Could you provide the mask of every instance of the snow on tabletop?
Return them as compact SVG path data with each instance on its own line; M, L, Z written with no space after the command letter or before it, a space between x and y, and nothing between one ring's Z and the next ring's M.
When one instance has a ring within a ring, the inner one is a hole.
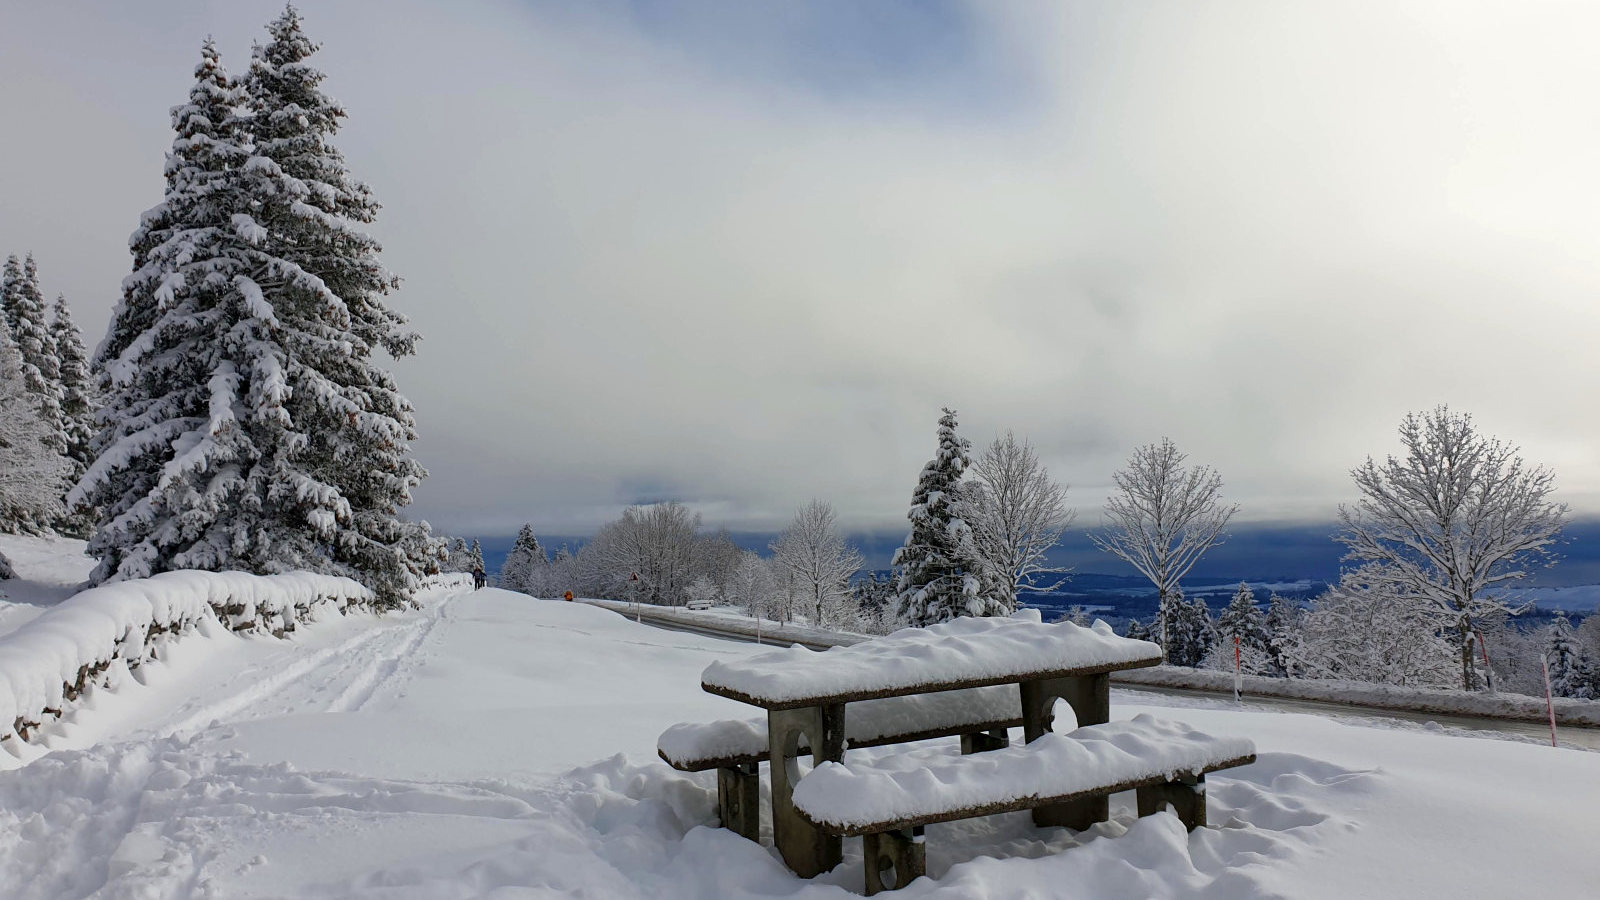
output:
M845 724L847 746L873 743L897 736L958 729L965 726L1021 719L1020 698L1017 689L1009 684L986 687L884 698L850 704L846 709ZM668 728L658 739L658 753L673 766L691 770L702 761L765 755L768 748L767 720L761 718L680 724Z
M6 733L19 718L35 719L46 709L62 710L67 686L75 684L84 668L103 666L119 658L135 665L147 658L152 626L169 631L182 631L204 619L213 619L223 607L243 608L229 617L236 621L279 618L290 619L317 602L330 601L340 607L353 600L370 600L371 591L351 579L300 572L261 576L240 572L173 571L142 579L105 584L70 597L13 632L0 637L0 734Z
M889 756L866 762L821 763L794 787L794 805L811 820L841 829L910 820L1028 798L1058 797L1156 777L1167 779L1254 754L1254 742L1242 737L1218 737L1199 732L1186 725L1141 714L1130 720L1083 727L1065 735L1047 734L1031 743L988 752L928 762L905 756Z
M956 684L1017 678L1035 674L1079 670L1109 670L1153 664L1161 657L1156 644L1116 636L1103 621L1087 628L1066 622L1045 625L1025 618L963 617L924 628L904 628L882 638L820 652L794 647L730 661L715 661L703 671L702 684L707 690L770 706L864 694L911 693L921 685Z

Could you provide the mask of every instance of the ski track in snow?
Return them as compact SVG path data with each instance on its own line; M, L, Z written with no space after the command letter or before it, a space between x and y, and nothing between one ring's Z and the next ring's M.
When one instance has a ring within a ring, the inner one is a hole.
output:
M393 625L384 625L364 630L332 647L316 650L295 659L297 648L288 647L262 664L246 669L217 690L224 695L179 711L182 718L154 730L164 734L185 734L213 724L301 711L350 711L369 698L397 670L402 654L420 644L437 621L436 615L425 615ZM262 672L287 658L292 660L276 671ZM326 697L338 690L331 701Z

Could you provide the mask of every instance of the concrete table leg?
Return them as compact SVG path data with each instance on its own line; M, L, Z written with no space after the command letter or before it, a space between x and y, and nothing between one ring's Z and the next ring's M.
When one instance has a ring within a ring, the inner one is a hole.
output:
M752 841L759 842L759 831L760 817L758 763L746 763L735 768L727 767L718 769L718 793L719 815L722 826Z
M1163 784L1137 788L1137 811L1140 817L1157 814L1165 805L1171 805L1174 812L1189 831L1206 826L1207 822L1204 774Z
M1030 742L1051 731L1054 704L1057 699L1065 699L1073 710L1079 727L1109 722L1109 674L1103 674L1023 681L1020 686L1025 739ZM1060 804L1035 808L1032 813L1035 824L1040 826L1055 825L1081 830L1109 818L1109 797L1092 797Z
M926 864L922 827L896 831L863 835L863 853L866 870L865 895L871 896L883 891L904 888L917 878L925 874ZM884 877L892 873L892 878Z
M986 732L973 732L960 735L962 755L1002 749L1009 747L1009 738L1005 729L994 729Z
M825 761L842 762L844 747L844 704L829 704L817 707L769 711L769 740L774 840L786 864L798 875L809 878L834 868L842 860L842 838L822 832L801 818L792 803L792 789L799 779L798 758L802 737L810 749L814 765Z

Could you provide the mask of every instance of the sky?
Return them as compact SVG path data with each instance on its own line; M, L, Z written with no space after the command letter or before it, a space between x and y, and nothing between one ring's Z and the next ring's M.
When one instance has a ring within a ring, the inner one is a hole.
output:
M899 531L942 406L959 409L962 432L980 446L1007 428L1029 438L1092 528L1117 469L1135 446L1166 438L1221 473L1242 524L1326 524L1355 495L1348 471L1368 456L1397 452L1400 417L1445 402L1557 472L1560 497L1580 516L1600 515L1599 341L1600 79L1600 7L1586 3L1351 2L723 3L303 2L328 90L350 110L337 144L385 207L373 228L404 287L390 299L425 337L418 355L394 364L419 418L415 454L431 472L411 511L449 532L585 534L630 503L683 499L711 526L770 532L813 496L832 502L851 531ZM202 39L213 34L231 71L242 72L278 2L0 2L0 253L34 251L47 293L65 292L91 344L104 333L139 213L159 201L171 106L186 96Z

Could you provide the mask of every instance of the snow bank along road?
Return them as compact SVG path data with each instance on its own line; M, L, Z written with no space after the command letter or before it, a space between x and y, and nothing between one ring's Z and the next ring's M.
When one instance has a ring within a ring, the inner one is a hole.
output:
M99 693L68 719L48 727L49 755L26 762L0 754L0 867L0 898L329 898L588 897L593 898L848 897L860 887L859 843L847 842L845 865L809 883L793 877L765 846L713 829L713 773L680 775L654 759L655 737L675 721L747 715L748 709L699 690L699 673L709 662L758 651L759 647L640 626L602 609L490 590L432 599L421 611L386 617L359 615L322 621L290 641L222 634L185 640L145 680ZM1164 697L1118 691L1114 716L1148 712L1256 741L1260 761L1211 780L1209 828L1188 836L1172 816L1134 819L1128 798L1113 799L1113 820L1081 834L1032 827L1026 812L931 827L929 874L902 897L1269 898L1591 896L1600 872L1593 848L1600 835L1600 754L1412 727L1377 727L1308 715L1236 710L1203 699L1175 712Z

